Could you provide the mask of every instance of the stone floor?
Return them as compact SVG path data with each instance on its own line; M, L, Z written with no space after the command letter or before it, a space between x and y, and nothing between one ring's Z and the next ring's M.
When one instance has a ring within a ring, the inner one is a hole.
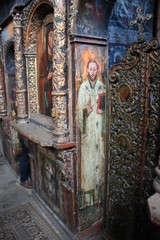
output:
M24 187L20 185L19 181L19 177L14 173L4 156L3 156L0 151L0 213L24 204L31 203L40 214L41 214L51 227L56 233L58 235L59 239L66 240L70 240L77 239L69 230L67 227L56 218L56 214L55 216L46 209L43 204L33 192L32 190L24 188ZM99 235L91 238L88 240L98 240L102 239L101 235Z

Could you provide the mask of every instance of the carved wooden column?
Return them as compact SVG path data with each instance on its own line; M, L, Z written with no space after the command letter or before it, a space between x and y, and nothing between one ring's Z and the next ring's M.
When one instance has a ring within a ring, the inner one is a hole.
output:
M6 96L5 91L4 76L4 70L2 62L2 41L1 30L2 30L0 27L0 118L5 116L7 115L7 111Z
M54 70L52 82L52 101L53 103L52 114L54 121L54 131L53 129L54 141L57 143L65 143L69 141L68 136L68 91L67 87L68 88L66 80L66 47L67 49L66 42L66 5L64 0L60 0L62 1L55 1L54 16L54 32L55 36L53 54L53 68Z
M25 77L24 66L23 49L22 38L23 40L22 25L22 14L18 12L17 12L13 14L14 26L14 37L15 57L15 85L16 85L15 89L17 106L17 115L18 123L25 123L27 120L27 113L26 94Z

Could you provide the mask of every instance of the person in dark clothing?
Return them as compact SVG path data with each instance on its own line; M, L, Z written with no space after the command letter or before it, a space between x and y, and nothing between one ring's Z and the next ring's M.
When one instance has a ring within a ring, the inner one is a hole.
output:
M29 150L25 144L23 138L21 137L19 137L20 141L22 145L22 152L19 158L18 158L20 165L20 184L25 187L31 189L32 189L33 186L31 178L30 162L29 155Z

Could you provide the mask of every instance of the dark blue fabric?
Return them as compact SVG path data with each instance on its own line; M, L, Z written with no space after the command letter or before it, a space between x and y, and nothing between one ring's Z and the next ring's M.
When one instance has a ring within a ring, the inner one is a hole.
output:
M21 141L22 145L22 153L20 157L18 159L20 163L20 180L21 182L25 182L26 180L31 179L30 163L28 152L29 152L28 148L27 148L23 142L24 141Z

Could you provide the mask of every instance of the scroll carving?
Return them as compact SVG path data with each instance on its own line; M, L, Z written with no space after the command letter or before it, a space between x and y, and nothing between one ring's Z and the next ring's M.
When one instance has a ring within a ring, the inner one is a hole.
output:
M29 89L28 93L29 109L30 113L37 113L38 111L38 97L37 76L36 71L37 73L37 59L36 61L37 55L36 53L37 49L37 35L39 31L40 27L42 23L42 19L41 21L38 16L39 16L35 11L34 15L33 12L35 9L37 2L37 0L32 6L32 8L30 4L23 12L23 16L24 22L23 20L24 28L24 44L27 70L27 74L28 88ZM33 17L31 23L29 23L29 20L28 15L30 15L33 14ZM30 24L29 30L27 30L27 28L29 24Z
M149 109L147 129L147 134L148 138L146 143L147 147L145 153L146 158L145 171L145 175L144 196L145 201L151 194L153 190L152 188L153 178L154 176L155 178L155 167L157 166L158 162L157 157L159 153L160 149L159 144L160 133L159 126L160 101L159 91L160 87L159 79L160 59L160 44L158 40L154 39L149 42L147 46L146 51L149 52L150 66L150 83L149 81L150 88L149 101L148 105Z
M68 141L68 118L67 114L68 96L66 78L67 65L66 64L66 50L67 46L66 39L66 6L65 1L63 1L57 2L59 1L55 2L54 11L54 33L56 37L55 40L54 44L53 57L53 68L54 70L52 82L53 89L52 94L53 99L52 101L53 103L52 114L54 121L54 128L53 133L55 138L53 139L58 143L63 143Z
M152 185L155 174L154 170L157 163L157 158L160 148L158 144L159 140L159 123L160 101L158 89L160 88L159 81L159 71L160 67L159 54L159 44L155 39L149 43L133 44L128 50L126 55L120 64L113 66L110 70L108 76L110 83L110 100L111 106L110 113L110 127L109 148L110 162L108 172L109 191L108 200L108 210L107 215L108 231L116 236L113 232L114 227L120 224L122 225L117 231L117 236L123 236L123 239L134 239L136 233L132 226L136 223L141 227L142 221L145 217L146 207L146 200L153 190ZM125 236L120 232L123 229ZM123 213L123 220L121 216L121 210ZM142 210L137 212L137 207Z
M30 4L24 9L23 13L23 17L24 37L24 44L25 54L27 65L26 63L27 69L27 78L28 86L29 92L28 90L29 109L30 113L38 113L38 95L37 74L37 39L38 33L42 25L42 21L43 21L40 17L40 13L36 10L39 5L40 5L39 0L36 0ZM53 4L53 1L45 1L46 3Z
M38 32L42 23L42 22L39 18L39 14L37 13L35 13L32 19L32 22L30 24L30 29L29 33L28 42L26 48L27 53L35 53L37 48L37 38Z
M54 141L58 143L64 143L68 141L68 93L66 79L67 66L66 61L66 50L67 46L66 39L66 2L63 0L61 1L44 1L43 4L50 4L53 8L54 15L53 18L54 32L55 40L54 38L53 61L53 67L52 90L52 109L51 114L53 117L54 128L53 132L54 136ZM24 40L25 44L25 48L27 60L30 66L35 69L32 74L32 76L28 74L29 88L33 83L36 93L38 90L36 84L37 77L36 74L36 58L37 36L40 28L42 24L42 20L40 20L38 11L36 11L40 4L38 0L29 6L31 7L24 10L24 19L29 19L25 21L24 28L27 33ZM33 113L37 111L37 107L36 103L37 99L34 92L30 92L29 101L31 101L31 109L30 109ZM27 18L29 14L30 18ZM29 20L32 18L32 21ZM35 58L33 61L33 57ZM32 55L35 54L35 56Z
M23 122L27 118L26 99L26 87L24 81L25 76L24 73L24 63L23 54L22 35L22 14L18 13L16 13L13 15L14 25L14 36L15 42L14 40L15 46L15 78L16 84L15 88L17 105L17 117L19 122Z
M30 104L29 105L29 109L30 113L37 113L38 111L38 102L37 89L36 72L36 56L34 55L26 54L26 61L28 69L27 73L28 85L29 89L28 96L28 100Z

